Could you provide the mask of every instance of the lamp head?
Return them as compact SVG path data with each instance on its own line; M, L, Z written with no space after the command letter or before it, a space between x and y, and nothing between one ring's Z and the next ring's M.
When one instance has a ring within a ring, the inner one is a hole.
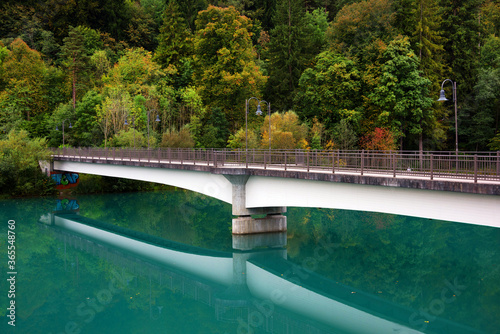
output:
M436 101L448 101L448 100L445 96L445 91L443 90L440 91L440 96L438 100Z
M260 104L260 102L257 107L256 115L260 116L261 114L262 116L262 112Z
M124 124L124 125L128 126L126 125L129 125L127 121L127 119L126 117Z
M72 126L71 121L69 127L71 130Z
M58 131L59 131L57 124L55 130Z
M159 117L159 115L157 115L155 120L156 122L160 122L161 121Z

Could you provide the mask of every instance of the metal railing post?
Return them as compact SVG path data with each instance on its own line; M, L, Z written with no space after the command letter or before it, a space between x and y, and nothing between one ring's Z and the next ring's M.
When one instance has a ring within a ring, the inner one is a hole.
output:
M364 173L364 148L361 152L361 168L360 166L361 170L361 175L365 174Z
M474 183L477 183L478 165L477 167L478 162L477 159L477 154L475 154L474 157Z
M497 156L496 163L496 178L497 180L500 179L500 151L497 151L497 153L496 158Z
M393 176L395 179L396 175L396 153L392 152L394 153L390 153L392 154L392 158L391 161L392 159L393 169Z
M287 154L285 150L284 155L284 169L286 172L287 168Z
M263 152L264 158L264 169L266 170L267 169L266 164L266 151Z
M310 170L309 155L309 151L306 152L307 168L307 172L311 171ZM285 152L285 156L286 158L286 154ZM285 169L286 171L286 168Z
M335 172L335 151L332 151L332 174L336 173Z
M431 154L430 157L430 180L433 180L433 154Z

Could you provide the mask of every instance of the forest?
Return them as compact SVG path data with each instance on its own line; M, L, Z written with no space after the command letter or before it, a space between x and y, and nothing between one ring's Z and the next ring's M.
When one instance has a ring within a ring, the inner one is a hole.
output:
M273 149L295 149L454 150L456 130L461 151L500 150L500 2L496 0L234 0L221 1L208 0L3 0L0 8L0 147L7 147L17 136L34 140L41 146L154 147L245 148L246 100L253 97L248 104L248 148L267 148L270 135ZM449 101L437 102L442 87ZM263 110L262 116L256 115L257 106ZM455 121L454 94L458 116ZM11 154L3 149L2 158Z

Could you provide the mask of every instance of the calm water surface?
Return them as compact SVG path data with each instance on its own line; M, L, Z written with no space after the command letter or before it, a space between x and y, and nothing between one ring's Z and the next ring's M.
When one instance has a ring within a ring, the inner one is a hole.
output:
M401 216L362 212L322 209L287 208L288 233L267 235L265 239L231 236L231 205L190 192L177 190L168 192L78 196L62 200L49 199L0 201L0 230L1 274L0 295L1 333L318 333L500 333L500 229ZM8 224L9 219L15 221L15 298L8 298ZM15 327L8 325L9 302L15 300Z

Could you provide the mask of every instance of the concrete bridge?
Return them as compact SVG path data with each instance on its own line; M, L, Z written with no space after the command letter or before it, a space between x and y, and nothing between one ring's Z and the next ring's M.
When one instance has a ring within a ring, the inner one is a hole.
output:
M152 150L118 149L65 149L54 151L53 162L46 169L58 171L91 174L160 183L187 189L213 197L233 205L233 234L243 234L286 231L286 217L282 216L288 206L329 208L389 213L433 219L500 227L500 153L477 155L401 153L318 151L248 151L177 149ZM251 215L267 215L256 219Z
M305 327L316 333L329 333L323 326L334 329L340 333L399 333L416 334L425 332L480 333L472 328L437 317L431 323L425 322L423 317L412 317L417 311L320 276L287 260L285 233L245 236L233 236L233 252L219 252L186 245L69 213L45 214L40 221L50 227L66 244L113 262L139 276L150 276L145 281L151 284L151 277L157 277L156 281L173 290L179 290L187 296L214 307L219 320L239 323L238 332L272 332L276 329L282 327L303 332ZM327 254L331 245L324 245ZM322 324L315 328L314 322Z

